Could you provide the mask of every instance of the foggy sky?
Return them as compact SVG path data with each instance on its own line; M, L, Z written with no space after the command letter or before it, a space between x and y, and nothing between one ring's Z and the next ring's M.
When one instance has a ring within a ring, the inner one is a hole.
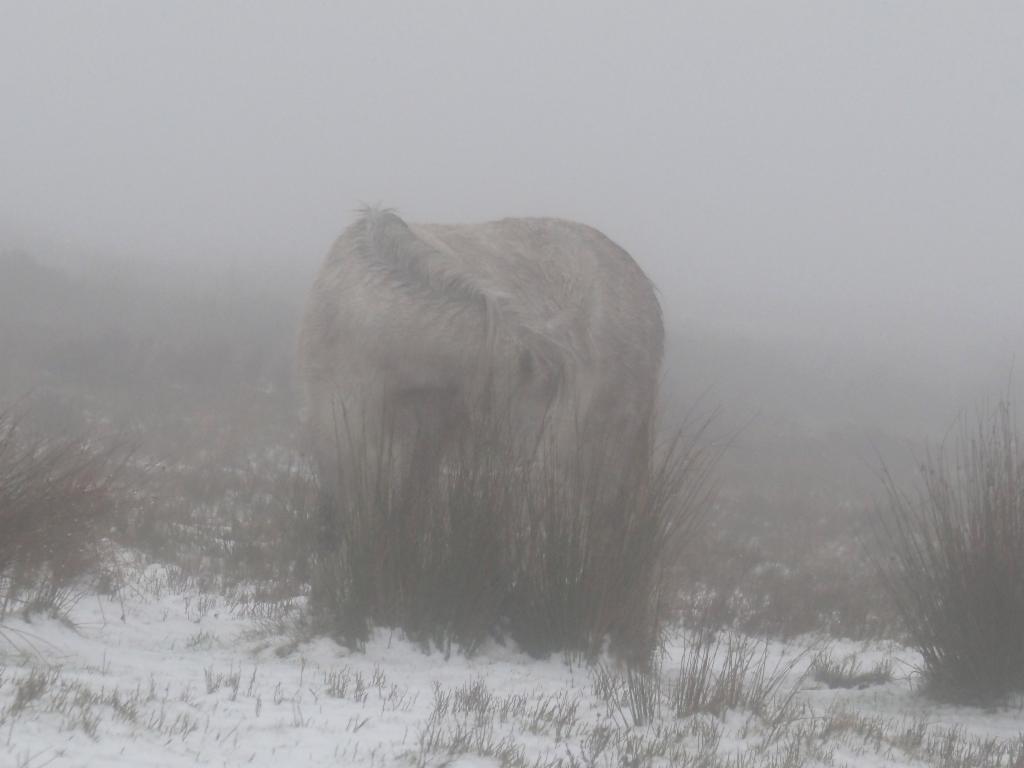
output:
M467 221L515 215L556 215L592 223L630 250L658 283L670 325L719 325L757 334L790 334L850 344L958 352L979 347L1009 357L1024 338L1024 5L980 2L521 2L203 2L2 2L0 31L0 246L96 254L187 265L208 262L284 272L303 283L361 202L390 204L411 220Z

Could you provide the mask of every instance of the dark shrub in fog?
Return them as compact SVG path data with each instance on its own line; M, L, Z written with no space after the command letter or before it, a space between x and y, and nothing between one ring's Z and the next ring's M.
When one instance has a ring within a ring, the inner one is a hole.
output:
M96 564L97 548L113 510L110 485L118 466L111 450L99 450L83 441L67 439L57 441L30 438L24 434L11 411L0 412L0 617L19 608L54 608L62 605L74 580Z
M952 445L929 457L922 468L921 487L917 496L907 496L890 483L888 513L879 518L879 530L889 550L879 563L914 646L922 653L928 691L941 698L981 702L995 701L1012 690L1024 690L1024 461L1012 405L1005 402L973 424L963 423Z
M645 663L655 648L664 622L667 595L666 570L705 513L712 453L703 442L703 427L687 432L661 451L653 465L636 469L626 481L612 484L590 450L586 462L571 456L552 463L523 463L509 447L502 422L488 421L464 432L441 472L424 472L415 462L396 464L392 439L379 444L371 456L354 445L345 455L359 455L359 468L350 504L329 509L314 568L312 606L318 627L355 646L365 640L372 625L401 628L411 639L449 649L454 643L469 653L488 637L510 638L526 651L540 657L560 650L593 658L607 646L628 660Z

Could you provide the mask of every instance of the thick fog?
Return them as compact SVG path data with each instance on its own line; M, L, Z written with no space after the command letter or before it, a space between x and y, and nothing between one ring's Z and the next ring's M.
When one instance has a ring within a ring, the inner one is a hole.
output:
M749 412L771 408L771 391L806 392L786 407L826 410L838 421L889 423L928 401L938 421L1005 387L1016 353L1024 347L1024 218L1018 210L1024 195L1024 8L1009 3L821 3L374 2L339 3L4 3L0 33L0 248L87 271L133 264L139 274L177 274L184 281L250 278L299 301L326 249L362 202L390 205L412 220L468 221L524 214L574 218L598 227L629 250L658 284L670 336L670 363L691 394L710 389L726 408L732 399Z

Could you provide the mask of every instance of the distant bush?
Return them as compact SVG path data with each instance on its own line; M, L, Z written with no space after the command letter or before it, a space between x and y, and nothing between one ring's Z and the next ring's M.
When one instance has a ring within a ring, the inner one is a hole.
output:
M814 680L832 689L861 689L890 682L892 678L892 662L887 659L877 663L868 669L863 668L856 655L851 655L838 660L826 652L821 652L813 661L809 671Z
M0 620L15 609L57 609L64 603L75 580L96 563L97 546L104 532L102 526L114 509L108 489L118 467L111 450L99 450L84 441L71 439L57 441L32 438L23 434L12 411L0 412Z
M916 497L904 494L890 481L887 514L880 516L878 531L889 551L878 561L888 587L909 632L911 642L922 655L928 691L940 698L990 703L1015 690L1024 690L1024 457L1011 403L1004 402L971 425L964 423L952 445L928 457L922 469L922 484Z
M470 653L488 637L511 637L523 650L540 657L560 650L593 658L607 646L626 659L646 663L660 639L668 596L666 570L707 509L708 473L713 457L700 428L676 440L653 466L637 467L612 488L602 463L578 459L524 464L510 453L500 425L488 424L467 430L441 470L423 473L414 466L400 467L394 457L398 449L387 440L372 457L363 455L351 502L327 510L328 525L338 533L330 546L317 545L311 599L317 626L351 644L361 644L373 624L399 628L416 641L449 649L455 644Z

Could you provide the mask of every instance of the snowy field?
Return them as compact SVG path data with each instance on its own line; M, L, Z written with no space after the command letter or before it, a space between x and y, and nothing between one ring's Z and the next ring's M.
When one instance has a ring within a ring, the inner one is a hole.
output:
M711 671L693 651L696 637L680 628L670 639L656 676L630 675L612 662L591 666L556 657L542 662L495 644L470 659L425 651L381 630L363 652L353 653L326 639L304 640L296 624L300 602L275 603L199 591L192 580L174 569L139 565L123 598L86 594L70 610L69 619L6 620L0 644L0 766L310 766L618 766L667 765L736 766L861 765L1024 766L1024 715L1019 702L994 712L934 705L914 690L915 654L897 646L804 638L788 645L732 636L709 655ZM728 693L699 701L700 680L724 679L728 665L744 666ZM686 686L680 682L680 666L690 669Z

